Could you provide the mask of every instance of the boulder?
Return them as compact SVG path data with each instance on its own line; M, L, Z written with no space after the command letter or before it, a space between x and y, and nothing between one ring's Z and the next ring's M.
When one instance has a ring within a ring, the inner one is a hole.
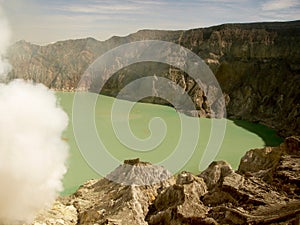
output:
M300 136L292 136L287 138L279 147L267 147L260 149L256 149L248 151L242 158L237 173L245 175L250 175L261 178L266 182L279 190L291 195L300 195Z
M149 213L146 218L147 222L151 225L165 224L166 225L185 224L213 224L212 221L209 222L206 217L208 207L204 206L202 202L200 201L200 197L206 193L207 189L206 185L203 179L186 172L183 172L177 176L177 183L167 188L160 193L157 197L154 202L150 207Z

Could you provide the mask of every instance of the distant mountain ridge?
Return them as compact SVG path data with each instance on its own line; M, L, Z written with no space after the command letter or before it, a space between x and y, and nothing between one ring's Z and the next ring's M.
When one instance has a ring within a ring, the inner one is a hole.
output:
M23 41L18 42L11 46L8 52L8 58L14 69L9 75L9 79L21 78L28 79L43 83L49 87L58 90L74 90L83 73L94 60L107 51L123 44L143 40L162 40L177 43L189 49L200 56L211 68L219 82L225 95L228 104L227 109L229 117L261 122L273 127L284 136L300 133L300 25L300 21L285 22L256 23L242 24L227 24L205 28L194 29L183 31L142 30L124 37L113 37L105 41L98 41L92 38L62 41L45 46L39 46ZM150 64L145 66L138 65L128 67L118 72L107 84L103 90L103 94L115 96L127 83L139 77L142 71L149 71L149 75L153 75L153 70L157 69L156 74L170 79L185 88L194 101L200 116L209 116L209 109L203 91L193 85L182 85L195 82L183 72L169 70L168 66L157 66Z

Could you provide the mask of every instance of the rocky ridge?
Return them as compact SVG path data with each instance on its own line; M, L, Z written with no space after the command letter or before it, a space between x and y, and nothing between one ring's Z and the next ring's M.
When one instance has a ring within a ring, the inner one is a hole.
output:
M133 183L129 185L120 184L120 179L137 176L147 176L147 174L140 175L140 171L145 165L152 168L151 164L140 162L139 160L127 161L106 178L86 182L75 194L67 197L60 197L49 211L43 212L38 216L33 224L37 225L44 224L50 225L59 224L91 224L131 225L145 224L154 225L163 224L167 225L190 224L300 224L300 136L288 137L280 146L271 148L255 149L248 151L242 159L238 170L234 171L228 163L223 161L213 162L207 169L197 176L185 171L172 177L161 167L155 175L162 177L162 182L150 185L137 185ZM112 180L118 176L118 183ZM157 166L152 167L157 170Z
M125 37L113 37L107 41L101 42L91 38L75 40L62 41L45 46L39 46L22 41L12 45L8 53L8 58L13 67L13 71L9 74L10 79L19 78L30 79L44 84L56 90L74 90L77 86L79 80L91 63L98 57L112 48L135 41L146 40L161 40L180 44L200 56L209 66L215 75L224 93L227 105L228 117L263 123L274 128L283 136L296 135L300 134L300 52L300 20L291 22L236 24L227 24L206 28L195 29L184 31L169 31L143 30ZM190 113L196 116L210 116L210 106L203 92L188 75L177 69L166 65L149 63L129 66L119 71L109 81L102 90L103 94L115 96L128 83L142 76L156 75L168 78L182 87L191 97L195 104L197 112ZM151 98L145 101L163 104L168 104L164 101Z

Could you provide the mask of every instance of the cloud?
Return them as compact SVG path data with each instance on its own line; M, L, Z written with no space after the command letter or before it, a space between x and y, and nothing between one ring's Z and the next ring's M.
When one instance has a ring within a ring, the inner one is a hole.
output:
M69 2L57 3L54 2L54 6L56 5L56 7L51 7L57 11L57 12L62 11L73 14L73 13L78 14L90 14L88 13L97 14L121 14L126 13L139 14L141 11L146 12L158 6L166 5L169 3L166 1L160 1L138 0L130 0L126 1L114 0L109 1L97 0L91 0L86 2L74 1L71 5Z
M129 2L135 3L141 5L141 4L144 5L158 5L163 6L161 5L165 5L168 3L165 1L158 1L142 0L132 0Z
M104 13L102 14L112 13L114 14L123 12L133 12L142 8L136 5L116 5L112 4L106 5L88 4L89 5L67 5L61 8L60 9L60 10L75 13Z
M281 10L282 10L298 6L300 5L300 2L297 0L270 0L262 4L262 10L266 11Z
M66 1L52 0L26 0L26 4L23 0L14 0L6 1L0 0L9 10L7 14L13 26L14 35L13 40L16 41L22 39L36 43L43 44L73 38L82 38L90 36L101 40L105 40L114 35L123 36L141 29L155 29L180 30L200 27L204 27L226 23L233 23L267 21L281 20L294 20L299 19L299 8L296 3L300 0L257 0L253 1L247 0L138 0L70 0Z

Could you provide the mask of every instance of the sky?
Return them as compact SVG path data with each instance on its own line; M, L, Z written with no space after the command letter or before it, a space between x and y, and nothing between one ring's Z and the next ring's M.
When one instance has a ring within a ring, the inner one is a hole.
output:
M226 23L256 22L269 21L287 21L300 19L300 0L191 0L78 0L0 0L0 14L4 14L8 20L11 28L12 34L11 42L22 40L37 44L46 44L62 40L92 37L98 40L105 40L113 36L124 36L142 29L187 30L185 29L204 27Z

